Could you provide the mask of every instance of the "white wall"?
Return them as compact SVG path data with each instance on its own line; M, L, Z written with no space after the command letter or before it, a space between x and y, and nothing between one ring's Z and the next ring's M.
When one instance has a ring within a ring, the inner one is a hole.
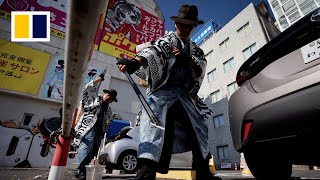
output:
M238 69L242 65L245 60L242 51L252 44L256 43L257 49L261 48L267 41L264 36L263 30L260 24L255 8L252 3L251 3L219 31L211 36L208 40L201 45L201 47L206 55L210 50L214 50L208 58L207 56L207 64L206 75L203 83L199 92L199 96L206 97L216 90L220 89L220 92L222 92L223 96L227 96L227 85L235 81L236 74ZM233 57L234 59L236 68L231 71L225 74L223 68L223 63ZM237 30L247 23L248 21L252 29L250 33L243 37L238 37ZM208 80L207 73L214 69L216 67L218 79L209 83ZM219 44L229 37L230 47L221 52Z

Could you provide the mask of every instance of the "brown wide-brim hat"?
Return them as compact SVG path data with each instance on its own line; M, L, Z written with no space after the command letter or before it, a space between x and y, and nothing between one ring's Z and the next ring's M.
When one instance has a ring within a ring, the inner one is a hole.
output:
M202 24L205 22L203 21L198 19L198 8L194 5L183 5L179 10L178 16L173 16L169 18L173 20L174 21L182 24L197 25Z
M117 91L113 89L108 89L110 90L104 89L103 91L104 93L108 93L113 99L113 101L118 102L117 97L116 99L117 95Z

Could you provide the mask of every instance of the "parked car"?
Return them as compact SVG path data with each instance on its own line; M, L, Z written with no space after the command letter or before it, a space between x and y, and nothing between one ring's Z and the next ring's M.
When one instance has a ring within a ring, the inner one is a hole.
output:
M106 170L118 169L122 170L128 174L135 173L138 167L137 154L138 147L139 143L139 127L138 126L134 127L130 127L130 131L128 127L123 128L119 133L113 140L114 141L109 142L102 148L101 153L99 157L99 163L106 166ZM179 169L191 169L192 165L192 153L191 151L179 154L173 154L171 160L170 164L170 168Z
M309 170L319 170L319 166L308 166Z
M267 180L274 179L275 173L282 180L290 179L292 172L292 164L318 166L320 165L320 149L318 145L319 140L320 122L320 9L318 8L297 22L265 45L249 58L238 70L236 80L240 88L230 97L229 106L230 128L235 149L239 152L243 152L245 157L246 162L253 175L259 180Z
M121 129L125 127L130 127L131 123L129 120L126 120L112 119L109 126L108 125L107 134L107 138L110 139L115 138L113 137L117 136Z

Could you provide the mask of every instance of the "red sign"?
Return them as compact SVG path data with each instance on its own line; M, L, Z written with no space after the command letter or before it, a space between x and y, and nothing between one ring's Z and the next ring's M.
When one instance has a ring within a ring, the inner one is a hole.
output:
M102 35L99 48L99 51L109 54L116 57L133 57L135 54L135 46L142 43L157 39L164 35L164 21L155 16L132 4L124 0L110 0L107 11L103 28Z

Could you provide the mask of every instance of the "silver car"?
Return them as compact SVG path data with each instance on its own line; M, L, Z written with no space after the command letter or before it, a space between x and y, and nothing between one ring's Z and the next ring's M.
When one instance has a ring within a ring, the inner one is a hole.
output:
M99 158L99 163L105 165L107 170L110 171L113 169L118 169L123 170L126 174L136 173L138 166L137 156L137 152L139 144L139 126L133 128L129 127L123 128L114 139L108 142L101 150L101 154ZM177 169L191 169L192 165L192 151L184 153L178 154L173 154L171 160L170 164L170 168Z
M284 180L290 179L292 172L292 164L319 166L320 164L319 148L320 116L320 9L316 9L283 32L260 49L241 66L237 74L236 80L240 88L230 97L229 106L230 128L235 149L239 152L243 152L248 166L254 176L259 180L267 180L274 179L274 174L278 174L279 179Z

